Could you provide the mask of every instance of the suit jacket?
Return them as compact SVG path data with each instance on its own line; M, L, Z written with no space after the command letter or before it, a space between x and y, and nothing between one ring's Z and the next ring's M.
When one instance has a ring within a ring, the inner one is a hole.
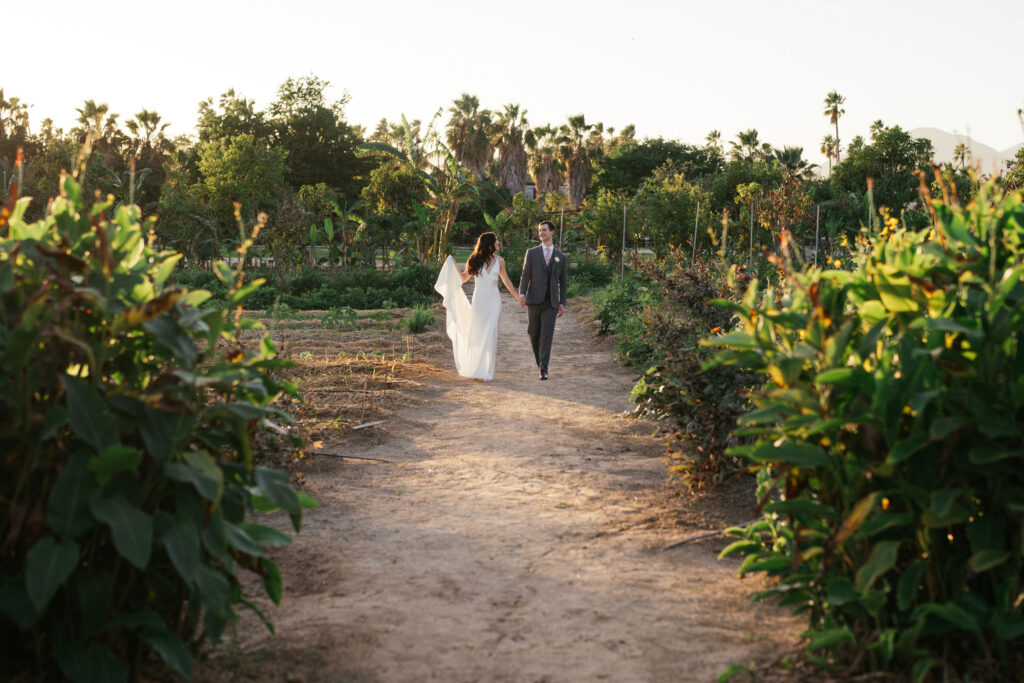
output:
M523 271L519 286L519 292L525 296L527 304L541 304L547 301L554 308L566 305L567 260L564 253L553 247L550 263L546 264L544 259L543 245L527 250L524 260Z

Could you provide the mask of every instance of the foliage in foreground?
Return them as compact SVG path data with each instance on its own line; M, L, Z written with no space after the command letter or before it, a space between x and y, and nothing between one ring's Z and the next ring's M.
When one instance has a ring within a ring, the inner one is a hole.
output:
M239 604L260 612L243 597L238 575L241 569L257 573L273 602L281 600L282 578L263 548L290 543L289 535L251 521L255 511L286 510L298 531L302 506L314 503L294 490L286 474L257 465L251 439L258 426L284 417L272 405L281 393L295 395L295 387L274 378L275 369L285 366L267 337L253 349L243 344L239 332L256 326L238 316L242 302L260 283L242 286L242 273L216 263L217 276L228 285L227 308L197 308L209 294L166 286L179 254L153 251L148 241L153 221L140 222L138 208L100 200L86 212L78 182L68 177L46 216L32 225L21 220L30 199L8 202L0 219L0 449L4 454L0 491L0 633L5 671L33 670L40 679L60 673L74 681L126 681L137 674L150 649L185 676L192 676L190 645L204 637L216 643Z
M845 673L886 670L928 679L1012 680L1019 671L1024 642L1024 449L1024 346L1024 206L1018 192L1005 195L989 182L966 209L951 201L931 201L933 227L918 232L901 229L880 239L855 272L811 270L793 275L791 292L763 291L752 282L741 304L726 304L741 317L742 329L706 342L724 347L716 363L766 373L772 381L752 398L756 408L741 421L753 444L732 450L756 463L765 519L733 533L740 538L722 553L746 556L739 573L765 572L779 582L759 597L776 596L808 617L810 650L821 664L845 667Z

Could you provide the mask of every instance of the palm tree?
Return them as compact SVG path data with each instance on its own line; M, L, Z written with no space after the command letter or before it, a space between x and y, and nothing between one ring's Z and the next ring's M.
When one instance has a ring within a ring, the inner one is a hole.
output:
M755 129L748 129L737 134L737 140L730 142L732 148L730 151L731 158L736 161L755 161L761 153L761 143L758 137L758 131Z
M835 156L838 164L840 160L840 139L838 129L838 120L846 111L840 107L845 103L845 98L834 90L827 94L824 102L825 106L824 115L830 117L830 123L835 124Z
M865 142L862 136L858 135L852 138L850 142L847 146L848 155L852 155L856 152L858 152L864 148Z
M610 154L618 148L634 140L635 138L635 124L627 124L617 135L613 127L606 128L607 138L604 151L605 154Z
M561 138L559 130L549 125L545 125L528 131L524 136L524 140L530 152L530 170L536 185L536 195L538 199L549 193L560 191L563 180L563 169L558 154Z
M885 125L882 119L878 119L871 124L870 129L870 135L872 140L875 140L879 133L880 133L885 129Z
M774 150L774 157L786 171L790 175L799 180L804 180L809 178L817 164L810 163L802 157L803 151L803 147L794 147L786 146L781 150Z
M527 156L524 141L524 133L529 130L525 110L521 111L519 105L508 104L495 122L495 129L492 141L499 154L500 163L499 182L514 195L522 192L528 179Z
M5 100L3 89L0 87L0 142L6 141L8 137L13 138L22 136L28 132L29 121L28 114L28 106L15 96Z
M153 150L165 143L164 131L169 127L170 123L161 123L162 118L157 112L144 109L133 117L125 122L125 128L137 139L137 149Z
M821 153L825 155L829 164L829 175L831 174L832 158L836 156L836 139L830 134L823 137L821 147L820 149Z
M85 134L91 129L100 130L100 125L103 118L109 111L109 106L106 104L97 104L93 99L84 100L83 107L76 109L78 116L77 121Z
M603 142L603 123L587 124L583 113L569 118L567 125L562 126L560 130L565 140L561 148L561 156L565 161L568 169L569 201L574 207L582 204L593 175L593 162L601 153Z
M455 100L449 110L451 117L446 127L446 138L450 149L461 164L473 172L476 178L484 178L493 155L493 148L491 142L491 112L479 109L479 98L464 92L459 99Z
M969 154L967 146L963 143L958 143L955 147L953 153L953 159L954 165L959 165L961 170L965 169L967 164L967 158Z
M722 152L721 137L721 132L716 129L708 133L705 139L706 143L706 147Z

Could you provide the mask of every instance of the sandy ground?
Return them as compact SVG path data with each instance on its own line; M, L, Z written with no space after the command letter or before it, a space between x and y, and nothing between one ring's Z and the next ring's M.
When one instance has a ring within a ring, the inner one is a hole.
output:
M505 294L496 378L490 384L458 378L450 358L436 358L449 372L430 378L383 426L364 430L325 445L325 450L384 459L391 463L316 457L304 485L323 507L308 512L294 544L274 554L284 575L285 595L281 607L256 599L278 630L273 636L249 613L225 636L229 642L200 665L196 679L291 681L712 681L730 665L768 662L793 648L801 625L784 610L747 604L751 594L764 585L756 578L736 579L737 562L715 560L727 541L719 538L662 551L668 543L752 519L748 486L741 483L704 498L690 499L665 485L663 446L650 423L623 416L635 375L617 364L607 341L594 339L586 316L573 308L557 323L549 382L538 379L527 336L525 310Z

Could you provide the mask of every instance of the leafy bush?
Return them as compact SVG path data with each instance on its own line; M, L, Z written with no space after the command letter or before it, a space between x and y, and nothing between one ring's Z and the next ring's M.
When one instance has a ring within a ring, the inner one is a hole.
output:
M242 596L239 570L257 573L274 603L281 599L281 577L263 547L290 543L288 535L251 521L255 510L286 509L298 531L304 499L291 486L286 474L257 465L252 443L261 423L288 418L272 406L281 393L296 395L295 387L274 377L274 369L284 366L268 336L251 349L239 333L255 326L229 310L196 308L209 294L166 285L180 254L154 252L145 240L154 221L140 223L138 207L114 207L111 200L99 201L85 213L80 186L68 177L44 219L29 225L22 220L29 198L7 203L0 217L0 449L4 454L0 493L4 511L0 523L0 633L6 670L34 669L39 680L62 674L74 681L125 681L136 676L144 652L150 648L186 677L192 673L189 645L202 635L216 642L239 604L260 612ZM240 287L242 274L219 262L215 267L230 307L240 304L260 283Z
M631 274L623 279L616 279L603 289L595 292L591 299L595 309L595 317L600 324L599 329L599 334L609 334L617 332L623 320L640 309L649 298L649 283L645 280Z
M408 330L411 333L416 334L424 331L434 324L436 317L431 309L423 307L417 307L406 316L401 322L401 327Z
M1024 647L1024 526L1024 346L1024 205L1018 193L1003 195L989 182L967 208L928 199L934 226L918 232L901 229L879 238L855 272L811 270L793 275L791 292L767 290L760 296L753 282L742 302L728 306L742 319L742 330L706 341L724 347L715 362L768 374L772 381L752 398L756 409L743 418L744 431L756 441L732 451L756 463L765 519L733 533L741 538L722 553L746 555L739 573L765 572L779 581L761 597L777 596L808 616L810 647L822 664L845 665L847 677L863 670L891 670L923 681L933 669L941 680L1013 680L1019 676Z
M582 296L593 290L609 285L617 274L614 265L603 259L593 259L589 261L579 260L571 264L568 276L568 291L570 296Z
M668 450L673 462L671 473L689 487L698 488L719 483L728 475L742 469L741 460L726 453L726 449L735 443L734 432L737 419L748 410L747 392L764 382L759 374L738 367L704 367L712 355L708 349L697 344L698 340L707 333L722 333L732 325L732 313L712 303L720 298L735 299L749 280L743 270L734 268L728 271L720 263L701 259L693 262L680 250L672 249L664 260L637 263L639 270L657 285L661 308L644 321L648 336L658 340L664 351L657 365L649 369L634 388L631 399L638 404L637 413L662 420L675 442Z

